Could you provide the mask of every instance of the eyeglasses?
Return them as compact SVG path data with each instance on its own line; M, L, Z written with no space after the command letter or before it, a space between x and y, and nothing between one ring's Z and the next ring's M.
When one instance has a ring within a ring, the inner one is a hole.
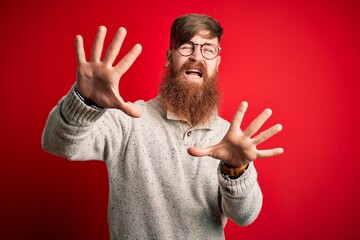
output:
M196 48L196 46L200 46L200 51L203 57L208 60L211 60L217 57L220 53L221 48L218 46L214 44L210 43L198 44L191 41L188 41L188 42L181 44L178 43L177 46L177 51L183 56L187 57L191 55L195 52Z

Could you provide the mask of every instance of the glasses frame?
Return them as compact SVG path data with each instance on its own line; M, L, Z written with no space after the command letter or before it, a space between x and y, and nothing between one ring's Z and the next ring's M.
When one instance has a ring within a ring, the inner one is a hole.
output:
M218 45L211 43L202 43L204 44L195 43L191 41L186 41L188 42L182 43L180 44L179 42L177 43L176 48L179 54L185 57L188 57L192 55L196 51L196 47L199 46L200 46L200 50L201 54L204 58L208 60L212 60L216 58L216 57L220 55L221 47L218 46ZM212 58L205 57L202 50L203 46L205 46L206 45L210 45L216 47L218 50L217 54ZM191 43L193 46L193 52L190 54L182 54L179 49L180 46L187 43Z

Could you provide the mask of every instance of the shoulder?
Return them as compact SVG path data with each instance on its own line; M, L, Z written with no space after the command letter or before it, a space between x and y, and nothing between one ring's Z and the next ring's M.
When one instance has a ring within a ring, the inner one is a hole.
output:
M212 124L214 130L215 128L218 131L222 132L226 132L228 129L230 125L230 123L226 120L223 118L219 116L216 116Z
M127 114L120 110L116 109L106 109L105 116L106 118L110 118L116 121L123 122L123 123L127 122L127 123L131 122L135 119L146 119L155 115L161 115L162 110L161 109L159 102L156 98L146 101L142 100L138 100L134 102L135 105L140 108L141 112L141 117L139 118L134 118L127 115Z
M149 119L149 118L154 119L163 119L165 115L165 112L161 106L160 99L157 97L147 101L141 100L136 101L135 104L141 109L142 115L140 118L141 119L145 120L145 121Z

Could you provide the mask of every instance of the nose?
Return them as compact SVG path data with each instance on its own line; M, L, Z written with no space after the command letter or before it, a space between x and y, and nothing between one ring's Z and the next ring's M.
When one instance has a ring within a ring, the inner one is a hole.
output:
M193 53L193 54L189 57L195 61L199 61L198 62L203 60L203 57L201 51L201 46L199 44L195 44L195 49Z

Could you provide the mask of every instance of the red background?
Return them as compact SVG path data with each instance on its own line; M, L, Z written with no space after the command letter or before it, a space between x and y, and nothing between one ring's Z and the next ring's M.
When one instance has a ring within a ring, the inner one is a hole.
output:
M165 63L165 52L168 48L169 28L174 18L182 14L193 12L210 14L219 20L225 29L220 74L223 99L221 115L229 121L242 99L250 102L244 126L267 106L275 112L265 127L281 122L285 129L261 147L284 147L285 153L279 157L256 160L260 184L264 194L263 209L257 221L245 228L229 223L225 230L227 239L359 239L358 218L360 213L359 172L360 167L359 144L359 85L360 1L212 1L103 1L87 0L77 1L7 0L0 3L0 29L1 129L0 193L1 239L107 239L107 178L105 166L99 162L71 162L45 153L41 148L41 134L49 111L75 82L76 63L73 42L76 33L84 36L88 56L97 27L105 24L108 28L108 43L118 27L123 26L129 31L121 53L127 52L137 41L143 45L143 52L131 69L124 76L121 83L121 93L126 100L149 99L156 96Z

